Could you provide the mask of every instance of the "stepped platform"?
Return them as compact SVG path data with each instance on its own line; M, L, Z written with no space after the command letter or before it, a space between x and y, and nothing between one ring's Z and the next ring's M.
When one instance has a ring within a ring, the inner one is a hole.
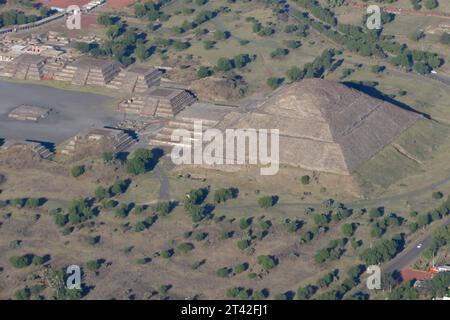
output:
M28 54L22 54L15 59L10 61L5 65L4 69L0 70L0 76L2 76L10 78L14 78L22 80L41 80L44 74L43 69L46 62L46 59L38 55Z
M202 132L210 128L213 128L217 126L227 114L237 109L234 107L214 105L212 104L195 102L190 106L182 111L174 118L169 120L165 126L155 135L150 140L150 145L157 146L169 146L180 145L180 143L172 141L171 137L174 131L178 129L186 129L191 135L190 139L192 145L193 141L197 141L202 138L198 133L194 132L194 123L201 124L202 128Z
M12 140L7 140L1 145L0 150L8 152L23 152L29 151L33 153L42 159L47 159L51 158L54 154L44 143L37 141L26 140L22 141Z
M79 152L83 152L89 149L94 153L110 152L117 153L123 151L137 141L131 134L124 130L116 128L105 127L103 128L96 128L81 132L61 145L59 148L59 153L70 156Z
M25 105L20 105L11 111L8 115L8 117L13 119L25 121L37 121L40 119L46 118L49 114L51 110L50 108L46 108L37 106Z
M152 87L143 94L139 95L135 95L131 98L123 101L118 105L118 111L124 113L141 115L139 116L143 117L173 118L177 114L196 100L196 98L188 92L180 89L156 87Z
M88 85L94 85L105 86L113 80L121 70L120 68L120 64L114 61L90 58L91 57L83 57L67 65L54 76L55 80L71 82L72 84L81 86Z
M121 71L107 86L113 88L129 93L134 93L143 94L149 89L160 85L161 75L162 77L162 72L156 69L137 65L133 65L128 68Z

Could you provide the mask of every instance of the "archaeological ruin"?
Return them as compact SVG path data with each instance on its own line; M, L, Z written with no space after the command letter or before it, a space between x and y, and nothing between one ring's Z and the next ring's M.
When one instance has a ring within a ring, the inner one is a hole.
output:
M60 72L55 75L55 80L71 82L69 83L82 86L87 85L94 85L105 86L112 81L115 76L120 72L120 66L117 62L87 57L83 57L75 61L66 65Z
M182 110L193 103L196 99L193 95L186 91L181 89L164 87L159 86L157 87L152 87L144 93L140 95L135 95L131 98L121 102L118 107L118 111L121 112L131 114L137 114L143 117L152 117L171 118L178 114Z
M12 110L8 115L8 117L13 119L25 121L37 121L40 119L46 118L50 112L51 110L50 108L46 108L37 106L27 105L20 105Z
M84 131L58 146L58 152L63 155L72 156L89 152L97 154L108 151L108 152L117 153L126 149L136 141L134 137L123 129L105 127L103 128L95 128Z
M202 120L204 129L213 127L223 132L227 129L278 129L280 134L280 163L301 167L305 169L344 175L350 175L362 165L396 138L401 133L420 119L421 115L394 105L386 101L377 99L337 82L318 79L309 79L282 87L262 103L244 108L234 108L219 106L213 108L220 112L212 119L206 112L198 111L195 116L186 117L185 111L167 123L163 129L150 140L151 145L172 146L176 144L170 140L171 134L175 129L187 129L192 133L193 121ZM193 141L200 137L192 136Z
M38 55L30 54L22 54L13 60L8 62L2 70L0 70L0 76L11 78L14 78L22 80L41 80L43 77L43 69L45 62L45 58Z
M143 94L150 88L155 86L159 86L162 74L159 70L151 68L133 65L123 70L108 84L108 88L109 87L120 90L124 92L129 93Z

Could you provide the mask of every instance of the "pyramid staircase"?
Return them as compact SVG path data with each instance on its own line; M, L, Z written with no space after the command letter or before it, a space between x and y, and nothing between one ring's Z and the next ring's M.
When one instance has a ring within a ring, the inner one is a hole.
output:
M167 123L159 132L150 139L149 144L153 146L167 146L184 145L180 142L176 142L172 141L171 137L175 130L180 129L184 129L188 131L191 135L190 141L192 146L195 141L201 140L201 134L194 131L194 121L202 121L202 133L206 130L215 127L218 123L218 121L210 120L199 119L184 117L179 118L171 119Z
M186 106L191 104L196 101L196 98L184 90L182 93L176 96L172 99L168 101L160 99L158 104L156 110L155 116L162 118L172 118L186 107Z
M89 69L84 69L78 68L80 69L77 69L72 79L72 84L79 85L83 86L84 85L88 82L87 81L90 71Z
M47 148L44 144L35 142L34 144L33 142L32 151L33 151L40 156L40 158L44 159L48 159L52 157L55 154Z

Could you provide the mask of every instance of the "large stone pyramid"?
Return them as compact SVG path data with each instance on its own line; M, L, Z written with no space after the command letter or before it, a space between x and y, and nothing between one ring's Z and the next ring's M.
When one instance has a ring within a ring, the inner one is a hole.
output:
M229 113L219 125L220 129L232 128L279 129L280 133L280 163L302 167L306 169L348 175L355 171L364 163L392 141L404 130L410 126L422 116L417 113L403 109L385 101L374 98L356 90L350 88L341 83L318 79L309 79L283 87L277 91L260 106L246 113L236 112Z

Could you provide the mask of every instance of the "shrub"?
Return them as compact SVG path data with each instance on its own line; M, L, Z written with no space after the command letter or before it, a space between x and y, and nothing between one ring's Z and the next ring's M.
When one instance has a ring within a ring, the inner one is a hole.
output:
M25 207L27 208L34 209L38 207L39 207L40 203L39 199L33 198L28 198L25 203Z
M41 265L44 263L44 259L41 257L36 255L34 256L33 256L32 260L32 264L36 266Z
M438 199L442 199L443 197L443 193L438 191L437 192L433 192L432 194L432 198L437 200Z
M223 278L228 277L231 271L228 267L225 267L221 268L216 271L216 275Z
M91 271L97 271L101 266L101 262L98 258L97 260L91 260L87 262L86 263L86 268Z
M32 264L33 255L29 254L25 254L27 255L19 256L13 256L9 259L11 264L16 268L24 268Z
M278 197L276 196L263 196L265 197L261 197L258 201L259 206L264 209L267 209L275 205L278 199Z
M186 253L193 250L195 248L193 244L188 242L186 243L182 243L177 246L177 250L183 253Z
M227 297L230 298L236 298L238 296L242 289L237 287L235 287L227 289L226 294Z
M112 153L110 152L105 152L102 154L102 158L105 164L106 163L112 163L114 159L114 157Z
M217 190L216 190L214 194L214 200L216 203L220 203L225 202L230 199L235 198L236 198L237 194L237 189L231 188L222 188Z
M209 50L213 48L215 47L213 46L217 43L215 41L209 40L205 40L203 43L203 47L207 50Z
M242 250L243 250L247 249L250 245L250 240L246 239L242 239L244 240L239 240L237 243L238 248Z
M308 185L310 182L310 177L307 175L305 175L301 177L301 183L304 185Z
M283 78L275 77L271 77L267 79L266 84L273 90L279 87L283 82Z
M174 253L173 249L166 249L161 252L161 256L165 259L171 258L174 254Z
M31 292L29 288L27 286L26 288L20 289L19 289L15 292L14 296L16 300L29 300L31 296Z
M383 208L371 208L369 211L369 217L372 218L378 218L382 216L383 216L384 212Z
M241 263L243 264L239 264L234 267L234 270L236 274L242 273L243 272L247 270L248 270L249 265L247 264L249 263Z
M275 257L266 255L260 255L262 256L258 256L257 259L258 264L262 267L267 270L273 269L278 263L278 261Z
M287 47L291 49L296 49L300 47L301 46L301 42L296 40L288 40L286 43Z
M92 245L96 245L100 240L100 236L89 236L91 235L87 236L86 240L88 243L88 244Z
M220 240L224 240L228 239L232 237L233 233L232 231L225 231L221 232L221 233L219 237Z
M204 66L200 66L200 67L197 72L197 76L200 78L204 78L212 75L213 73L213 71L209 68Z
M265 221L261 221L260 224L260 228L264 230L265 230L269 229L272 225L271 221L269 220L263 220Z
M68 216L65 214L57 213L54 217L55 224L61 227L67 224L68 220Z
M241 218L239 224L240 229L243 230L249 227L252 223L252 219L250 218Z
M115 216L120 218L124 218L127 217L130 209L128 204L121 204L119 208L116 209Z
M197 260L199 261L195 261L192 265L191 268L194 270L196 270L207 261L205 260Z
M383 66L378 65L375 65L371 66L371 72L379 74L377 73L379 73L384 71L385 67Z
M150 150L141 148L136 150L133 154L133 157L127 160L126 167L127 172L136 175L149 171L155 163L156 159L156 155L154 150Z
M74 177L78 177L85 173L85 166L83 165L78 165L80 166L76 166L71 169L71 175Z
M164 285L160 286L159 290L160 292L165 294L166 293L172 288L172 285L168 284L170 285Z
M154 211L162 216L167 216L171 211L173 207L172 203L170 202L159 202L153 207Z
M128 181L122 180L118 180L111 186L110 191L110 193L113 195L118 195L123 193L127 190L129 183Z
M109 193L107 189L101 186L97 187L94 194L97 201L100 201L108 197L109 195Z
M134 229L137 233L138 232L144 231L147 227L147 226L143 221L139 221L137 222L136 223Z
M344 224L341 229L343 234L348 237L351 237L353 234L355 230L355 224L353 223L346 223L348 224Z
M205 240L208 235L208 233L204 232L200 232L195 235L195 240L200 241Z

